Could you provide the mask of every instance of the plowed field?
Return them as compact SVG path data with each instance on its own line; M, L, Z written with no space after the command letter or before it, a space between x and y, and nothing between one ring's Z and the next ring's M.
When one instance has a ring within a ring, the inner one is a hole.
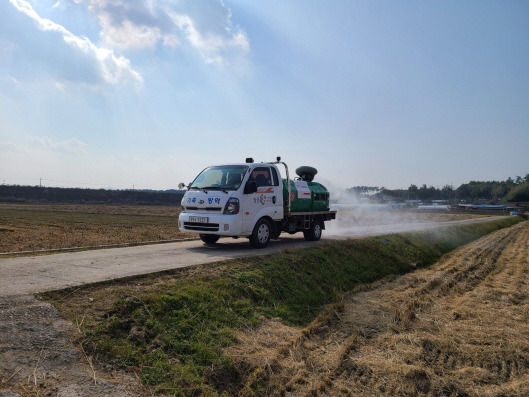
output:
M259 329L239 334L241 343L227 352L243 367L253 369L241 394L250 395L258 390L261 395L320 396L529 396L529 222L525 221L509 228L500 230L452 252L433 266L390 281L376 283L367 290L349 294L304 330L287 327L274 320L266 321Z

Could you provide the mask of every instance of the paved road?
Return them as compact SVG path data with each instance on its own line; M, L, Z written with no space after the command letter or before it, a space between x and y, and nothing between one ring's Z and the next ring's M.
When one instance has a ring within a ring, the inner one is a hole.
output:
M231 258L262 255L279 251L286 248L295 248L309 246L316 243L305 241L300 233L282 238L278 241L274 241L265 250L256 250L251 248L246 239L235 240L230 238L222 239L214 247L207 247L200 241L187 241L154 245L107 249L27 257L7 258L0 258L0 297L15 296L33 294L119 278L156 272L199 264L219 261ZM384 234L427 229L458 223L465 223L489 221L499 217L482 218L438 223L433 222L356 227L334 231L334 236L326 236L322 241L342 238Z
M278 251L288 247L302 247L312 244L299 237L295 238L283 238L278 241L274 241L264 250L251 249L246 239L222 239L213 247L206 246L200 241L187 241L163 244L96 250L26 257L4 258L0 259L0 297L31 294L60 289L84 284L184 267L197 264L214 262L237 257L255 256Z

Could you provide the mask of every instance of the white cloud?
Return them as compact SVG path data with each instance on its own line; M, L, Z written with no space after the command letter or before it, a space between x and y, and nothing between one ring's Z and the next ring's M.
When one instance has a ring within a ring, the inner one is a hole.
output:
M60 38L66 43L66 48L59 43L49 44L44 48L53 47L48 54L38 53L46 50L40 49L33 54L31 52L31 45L24 55L30 57L41 57L40 62L48 62L51 69L58 61L53 51L60 52L62 65L53 71L59 74L66 80L81 80L90 85L96 85L101 82L113 84L128 83L138 86L142 84L142 76L132 68L129 60L121 56L116 56L112 50L95 46L87 37L77 36L62 26L46 18L41 17L26 0L10 0L11 4L20 12L33 20L39 31L49 34L45 39L33 37L33 41L46 40L54 41L55 37ZM26 43L22 42L16 48L22 52ZM81 73L76 73L76 68L82 69ZM93 69L88 72L87 68ZM64 60L68 60L65 65ZM70 70L65 69L70 66Z
M223 63L223 53L230 49L239 49L244 52L249 51L249 44L245 35L240 31L236 33L232 33L229 37L212 32L200 32L192 18L187 15L172 14L171 16L177 27L183 32L190 43L199 51L207 63Z
M160 39L165 43L171 41L178 45L178 40L162 35L162 34L159 28L152 28L145 26L140 26L133 24L130 20L123 21L122 26L114 26L106 18L102 17L100 19L101 23L104 27L106 34L105 39L110 45L132 49L153 48Z
M29 138L31 143L33 147L39 147L59 152L66 153L78 153L76 154L84 153L87 146L86 143L81 141L76 138L72 138L68 140L55 142L50 138L46 136L40 137L31 136Z
M131 2L126 0L89 0L89 8L97 17L102 29L101 34L103 41L109 45L130 49L138 49L153 48L157 45L169 47L175 47L185 42L200 53L204 60L209 63L222 63L229 56L247 53L250 48L247 36L240 28L234 29L231 20L231 12L222 2L213 0L194 3L181 4L165 1L152 2L147 0Z
M168 22L164 22L165 15L159 12L159 7L154 8L146 2L138 1L133 2L116 0L89 0L89 10L95 14L102 28L101 35L103 42L112 47L117 47L129 49L137 49L154 48L156 44L160 41L165 44L170 42L173 47L179 43L177 38L170 31Z
M58 81L54 81L56 82L54 84L57 90L64 92L66 91L66 87L65 84L62 83Z

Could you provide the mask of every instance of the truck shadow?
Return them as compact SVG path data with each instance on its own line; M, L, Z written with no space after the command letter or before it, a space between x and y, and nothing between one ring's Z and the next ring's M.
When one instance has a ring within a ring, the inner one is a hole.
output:
M246 238L235 239L229 238L221 238L217 243L209 245L204 244L198 247L191 247L187 249L187 251L206 255L232 258L248 256L258 256L276 252L286 249L308 247L318 243L304 240L303 238L282 237L277 240L272 240L266 248L262 249L256 249L252 247Z

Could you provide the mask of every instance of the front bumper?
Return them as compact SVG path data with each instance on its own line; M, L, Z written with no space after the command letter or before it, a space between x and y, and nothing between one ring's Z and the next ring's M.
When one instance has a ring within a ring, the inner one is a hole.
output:
M241 234L242 219L241 214L232 215L204 213L190 212L184 212L179 215L178 225L181 232L187 232L203 234L213 234L223 236L240 236ZM207 218L207 222L196 222L196 218Z

